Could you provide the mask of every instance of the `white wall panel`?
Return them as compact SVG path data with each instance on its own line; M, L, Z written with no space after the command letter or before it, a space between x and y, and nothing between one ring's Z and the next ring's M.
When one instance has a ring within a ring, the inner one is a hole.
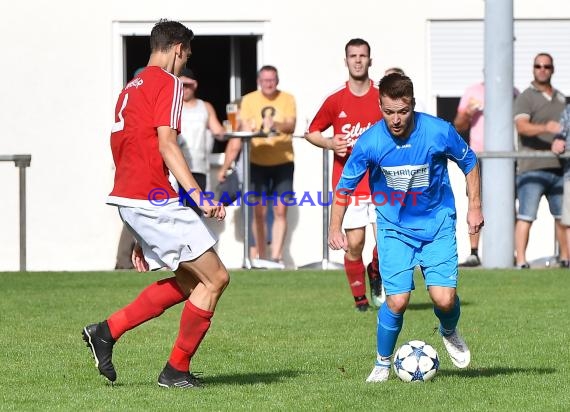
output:
M434 96L460 96L468 85L482 80L484 65L484 20L459 20L455 21L430 21L430 55L431 91ZM570 48L567 43L570 38L570 20L514 20L514 58L513 69L515 86L522 90L527 87L532 78L533 57L540 52L549 52L554 58L556 71L553 77L553 85L565 93L570 95Z
M0 97L0 154L32 153L32 164L28 171L28 269L33 270L89 270L112 269L121 226L115 210L103 203L112 186L113 170L108 141L115 101L121 81L124 61L114 31L128 23L144 29L163 17L187 22L197 33L240 28L253 31L263 30L263 41L259 49L262 62L276 65L280 69L281 87L295 95L298 106L298 135L302 132L324 96L345 80L344 45L351 37L361 37L371 42L373 62L370 75L377 81L388 66L400 65L414 80L418 97L433 107L432 95L443 92L459 95L467 84L479 79L481 65L475 54L482 51L482 38L471 37L467 46L453 38L456 50L452 64L439 64L443 57L430 49L431 27L437 21L480 21L484 16L484 0L400 0L396 10L393 2L382 0L362 0L358 5L359 14L348 13L346 4L320 0L307 2L269 3L265 0L222 0L206 2L175 0L105 0L91 1L61 0L0 1L0 15L5 17L0 27L5 59L0 68L0 77L3 81ZM547 21L547 31L562 33L540 49L552 50L556 63L555 84L570 94L570 67L558 51L570 37L565 26L570 18L570 3L566 0L543 0L539 8L533 0L516 0L514 9L517 20L538 19L529 38L542 39L541 21ZM18 270L18 213L16 168L7 163L0 166L0 185L4 195L0 207L0 270ZM299 266L321 258L321 220L318 207L297 208L289 239L291 261ZM300 139L295 141L296 161L295 190L319 191L321 187L321 151ZM235 236L235 219L231 216L222 226L220 253L232 267L242 262L233 255L242 248ZM521 53L522 64L517 66L517 86L524 87L531 78L531 61ZM470 71L458 78L457 65L464 60ZM368 242L366 260L372 246ZM338 262L342 254L332 254ZM517 33L518 42L525 36ZM528 57L535 52L530 46Z

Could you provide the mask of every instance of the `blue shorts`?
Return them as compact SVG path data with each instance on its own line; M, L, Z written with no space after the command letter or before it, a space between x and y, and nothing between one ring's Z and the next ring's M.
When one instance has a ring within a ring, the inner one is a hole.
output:
M380 267L380 271L385 289L387 295L406 293L415 289L413 278L415 266L419 265L422 271L426 287L433 286L439 286L457 288L458 266L458 260L455 230L450 228L440 232L433 241L423 241L414 239L390 229L378 229L378 251Z
M516 176L516 181L517 197L519 202L517 219L529 222L536 220L540 200L543 195L547 198L550 212L555 219L559 219L562 214L563 186L564 178L562 174L552 170L530 170L522 173Z

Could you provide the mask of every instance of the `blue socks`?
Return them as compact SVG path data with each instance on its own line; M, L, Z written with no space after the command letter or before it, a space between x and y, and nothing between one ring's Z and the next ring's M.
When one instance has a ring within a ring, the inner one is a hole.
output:
M390 356L392 356L397 340L403 324L403 313L399 314L391 311L385 301L378 311L377 342L377 355L376 365L390 367ZM449 336L455 331L460 315L460 301L457 295L455 299L455 304L452 310L448 312L444 312L434 306L434 312L440 323L439 330L442 336Z
M452 334L455 330L460 316L460 301L458 296L456 295L454 308L448 312L444 312L434 306L434 312L436 316L440 321L439 331L442 336L448 336Z
M399 333L400 333L403 323L403 313L401 314L393 313L389 308L386 302L384 302L378 312L377 341L377 350L378 354L377 365L383 365L386 361L389 367L389 359L387 359L382 362L381 358L389 358L393 353Z

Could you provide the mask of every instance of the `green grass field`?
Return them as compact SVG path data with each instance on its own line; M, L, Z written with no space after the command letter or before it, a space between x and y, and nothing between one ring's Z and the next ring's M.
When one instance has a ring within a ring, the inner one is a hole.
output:
M467 270L461 273L459 292L463 302L460 328L472 351L472 363L465 371L454 368L434 328L438 325L420 277L416 279L417 290L413 294L398 343L417 338L432 344L440 354L441 367L434 380L426 383L403 383L394 376L382 385L364 383L374 363L376 312L355 313L344 274L337 271L232 271L232 280L219 305L210 330L193 361L193 371L202 372L206 388L198 390L169 390L158 387L156 380L167 359L177 333L180 305L125 335L115 347L114 359L119 381L112 387L100 377L79 333L85 324L101 320L136 296L142 287L154 280L167 275L167 271L142 275L132 272L30 273L0 273L0 410L134 410L204 410L223 411L246 410L352 410L488 411L561 411L570 409L568 327L569 270L508 271Z

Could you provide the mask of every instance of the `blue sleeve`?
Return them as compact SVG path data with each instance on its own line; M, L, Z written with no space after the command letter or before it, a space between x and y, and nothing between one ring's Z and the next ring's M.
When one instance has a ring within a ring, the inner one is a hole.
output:
M343 168L342 174L335 191L340 191L344 194L352 193L365 175L368 168L368 153L370 153L372 149L367 145L366 140L363 138L367 132L365 134L361 135L354 146L352 152Z
M477 158L474 152L457 132L449 123L447 138L447 157L456 163L465 175L469 173L474 168L477 163Z

